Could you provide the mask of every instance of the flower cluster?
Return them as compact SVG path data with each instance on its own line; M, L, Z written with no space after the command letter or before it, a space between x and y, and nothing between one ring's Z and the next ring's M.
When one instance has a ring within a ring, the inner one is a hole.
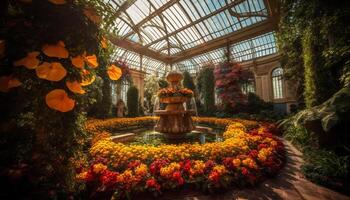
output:
M262 126L255 128L249 130L245 125L237 120L210 118L195 118L200 122L208 122L227 125L224 135L225 139L223 142L218 142L202 144L183 144L173 145L163 144L158 146L140 145L128 145L120 143L115 143L107 138L103 138L95 143L90 150L90 154L94 158L92 166L88 169L82 171L78 178L86 182L87 184L94 185L96 190L103 188L107 191L120 189L125 192L119 194L122 198L126 193L131 194L147 191L157 195L163 190L173 189L186 184L194 184L201 185L201 188L220 188L229 186L232 184L250 184L254 185L268 175L274 174L282 167L284 156L284 147L280 140L271 134L268 126ZM251 121L246 124L252 124Z
M185 88L180 89L168 88L163 88L158 91L157 96L161 98L164 97L177 97L175 96L184 97L192 97L193 95L193 91L189 89Z

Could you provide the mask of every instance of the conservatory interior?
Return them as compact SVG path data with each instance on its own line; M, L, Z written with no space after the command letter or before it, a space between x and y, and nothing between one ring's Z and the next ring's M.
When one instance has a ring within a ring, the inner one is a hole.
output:
M142 0L2 0L0 4L0 178L0 199L229 199L255 199L350 200L350 2L338 0Z

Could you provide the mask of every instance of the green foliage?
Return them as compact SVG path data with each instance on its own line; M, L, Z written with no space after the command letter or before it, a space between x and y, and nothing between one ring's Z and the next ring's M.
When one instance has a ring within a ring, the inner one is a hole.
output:
M200 98L203 103L203 105L201 106L203 114L206 115L213 115L215 112L215 80L213 70L212 68L206 67L201 70L197 78L197 86L198 90L200 93Z
M139 116L139 103L138 101L139 97L138 88L137 90L136 86L130 86L127 92L127 102L128 116L131 117L135 117Z
M299 97L300 101L304 98L308 107L319 104L330 97L335 92L349 83L349 62L350 58L347 50L349 47L350 26L345 16L349 16L350 12L349 1L326 1L312 0L308 1L296 0L284 0L282 3L282 15L277 34L279 49L282 57L281 61L285 74L285 78L291 81L297 88L297 93L305 95Z
M152 76L147 76L145 80L144 91L144 95L146 99L146 104L148 105L145 105L149 112L152 113L153 111L153 105L157 96L157 92L159 89L159 83L158 85L159 78L155 75L150 75Z
M159 79L158 82L159 88L165 88L169 86L168 82L167 81L163 79Z
M188 71L184 71L186 72L183 72L183 87L190 89L193 91L195 91L196 87L195 89L195 85L192 77Z
M69 59L60 59L47 56L40 51L45 44L57 44L58 41L62 40L71 57L79 55L86 51L88 55L95 54L98 59L100 71L105 69L109 52L99 47L102 36L102 33L98 26L88 19L83 13L85 6L84 1L69 1L62 5L56 5L48 1L33 0L30 4L19 1L1 1L1 18L2 26L0 30L0 38L6 41L5 55L0 57L0 76L12 75L19 79L22 83L21 87L16 88L8 92L0 94L0 109L1 115L0 128L1 132L0 141L1 145L0 150L0 155L12 155L0 164L1 178L0 185L5 186L1 190L2 197L14 199L32 198L37 199L67 199L79 189L79 185L76 181L76 174L74 162L79 159L87 136L84 130L86 111L90 105L97 100L88 94L94 89L94 83L83 88L87 92L86 96L70 92L64 83L69 80L81 81L80 69L73 67ZM41 62L60 62L67 71L67 75L63 80L56 82L39 79L34 70L30 70L23 67L14 67L13 62L26 56L28 52L37 51L41 52L38 57ZM46 105L45 96L51 91L58 88L63 89L68 93L69 97L75 100L75 106L73 110L65 113L53 110ZM9 171L18 170L18 177L14 177ZM93 76L95 70L85 66ZM10 186L5 181L14 181Z

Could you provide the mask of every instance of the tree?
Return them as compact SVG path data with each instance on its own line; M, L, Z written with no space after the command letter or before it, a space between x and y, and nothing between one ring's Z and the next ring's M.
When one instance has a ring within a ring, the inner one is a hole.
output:
M203 114L208 115L213 115L215 111L215 81L214 77L213 68L209 67L204 67L199 73L197 83L198 81L198 90L200 93L200 99L201 99L203 103L202 110L203 110Z
M245 104L247 100L247 96L242 93L241 87L241 83L247 78L243 72L241 67L238 63L232 62L225 62L220 64L216 67L214 71L215 77L215 85L219 96L222 100L224 106L228 108L231 113L238 112L240 105Z
M195 92L195 85L192 77L188 71L184 71L186 72L183 72L183 86L186 88L190 89Z
M133 85L131 86L130 86L127 92L127 100L128 116L131 117L135 117L139 116L139 95L138 90L135 85L134 87Z
M145 80L145 84L144 89L145 87L144 95L146 99L147 107L149 112L152 113L153 109L153 105L157 96L157 91L159 90L159 86L158 82L159 78L155 75L150 75L152 76L147 76Z

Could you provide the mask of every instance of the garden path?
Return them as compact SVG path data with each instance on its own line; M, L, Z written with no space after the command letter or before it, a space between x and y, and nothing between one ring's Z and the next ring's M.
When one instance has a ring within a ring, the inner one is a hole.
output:
M287 163L278 175L265 181L258 186L253 188L230 190L224 193L215 195L204 195L198 192L192 192L186 191L175 193L166 193L159 199L166 200L231 200L350 200L350 197L336 192L321 186L315 184L305 179L302 174L300 168L302 164L302 153L287 141L284 140L287 156Z

